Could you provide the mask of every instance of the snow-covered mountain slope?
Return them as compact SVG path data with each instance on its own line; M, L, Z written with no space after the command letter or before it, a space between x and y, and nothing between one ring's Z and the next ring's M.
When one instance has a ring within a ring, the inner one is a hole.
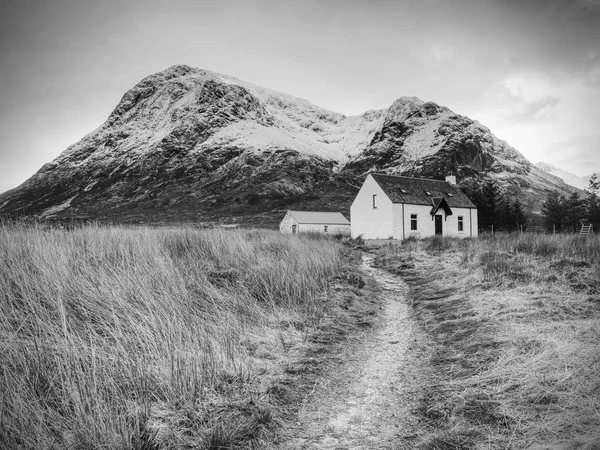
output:
M369 170L441 178L451 172L463 180L490 176L496 178L515 194L523 191L534 200L548 188L538 185L537 169L519 153L480 124L434 103L411 97L400 97L389 109L368 111L361 115L348 117L316 106L307 101L260 87L232 77L186 66L178 65L147 77L126 93L104 124L67 149L19 187L0 195L0 213L24 213L45 217L132 218L202 219L270 211L311 200L310 207L347 210L358 185ZM567 188L558 178L547 175L551 185Z
M542 162L536 163L536 167L543 171L553 175L563 180L567 184L582 190L588 187L589 182L591 175L582 177L571 173L562 169L560 169L548 163Z
M377 170L399 173L427 170L429 176L442 177L450 171L458 175L469 175L473 172L490 171L498 174L504 171L526 174L532 166L520 153L503 141L495 137L488 128L467 117L458 115L447 108L431 102L424 102L414 97L402 97L394 102L386 114L382 127L374 136L366 151L358 154L353 158L349 166L370 169L374 164ZM451 156L451 167L447 166L447 156ZM439 167L435 167L437 162L444 163Z
M538 169L513 147L496 137L489 129L473 119L456 114L447 108L431 102L425 102L413 97L404 97L395 101L388 111L382 125L366 149L352 158L344 169L360 177L372 171L442 179L449 174L453 174L464 183L490 178L495 179L510 196L519 196L521 200L531 211L539 212L543 201L550 191L568 193L570 189L560 178Z

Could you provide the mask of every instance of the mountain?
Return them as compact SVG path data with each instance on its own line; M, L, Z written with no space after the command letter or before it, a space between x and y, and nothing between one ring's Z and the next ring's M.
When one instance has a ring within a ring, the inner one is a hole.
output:
M567 184L582 190L588 187L589 182L591 175L586 176L582 177L571 173L567 171L560 169L548 163L542 162L538 162L535 166L543 171L555 176L563 180Z
M212 221L245 217L244 222L274 225L287 207L340 210L346 212L364 177L370 171L440 178L452 172L464 183L477 183L487 178L497 179L510 195L520 195L534 212L550 189L568 192L570 188L559 178L534 166L517 151L474 120L456 114L445 107L411 97L401 97L387 109L369 111L357 116L347 116L318 107L307 101L260 87L229 76L181 65L177 65L145 78L126 93L104 124L67 149L19 187L0 195L0 214L23 214L41 217L129 221Z

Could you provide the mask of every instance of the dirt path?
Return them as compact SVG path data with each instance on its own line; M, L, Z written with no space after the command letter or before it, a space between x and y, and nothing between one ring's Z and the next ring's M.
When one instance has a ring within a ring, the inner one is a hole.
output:
M417 417L410 412L416 407L416 392L419 378L422 374L424 338L411 317L406 297L408 288L400 278L371 266L372 257L363 256L363 268L383 287L384 305L380 322L375 330L368 331L358 343L350 347L343 355L345 362L316 386L313 393L305 402L300 413L298 426L293 432L295 437L287 442L283 449L413 449L418 433Z

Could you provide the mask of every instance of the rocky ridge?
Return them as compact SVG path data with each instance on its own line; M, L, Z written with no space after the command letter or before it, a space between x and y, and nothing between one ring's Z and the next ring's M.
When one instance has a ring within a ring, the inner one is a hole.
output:
M179 64L145 78L125 94L103 125L67 149L19 187L0 195L0 214L24 214L47 218L71 218L128 221L214 221L250 215L263 224L273 224L287 207L342 210L346 212L364 176L370 171L440 178L451 172L465 183L489 177L499 180L510 195L521 195L532 210L539 209L540 200L550 190L569 191L569 187L560 179L534 166L517 151L474 120L456 114L447 108L412 97L401 97L389 109L369 111L357 116L347 116L318 107L307 101L250 84L232 77Z

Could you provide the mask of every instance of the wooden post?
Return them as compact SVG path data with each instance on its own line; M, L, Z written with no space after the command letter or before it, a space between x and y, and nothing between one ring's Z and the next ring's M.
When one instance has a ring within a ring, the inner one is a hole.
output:
M520 226L521 234L523 234L523 225L521 224Z
M557 226L553 225L553 234L556 234L556 227Z
M491 228L492 235L494 235L494 226L492 223Z

